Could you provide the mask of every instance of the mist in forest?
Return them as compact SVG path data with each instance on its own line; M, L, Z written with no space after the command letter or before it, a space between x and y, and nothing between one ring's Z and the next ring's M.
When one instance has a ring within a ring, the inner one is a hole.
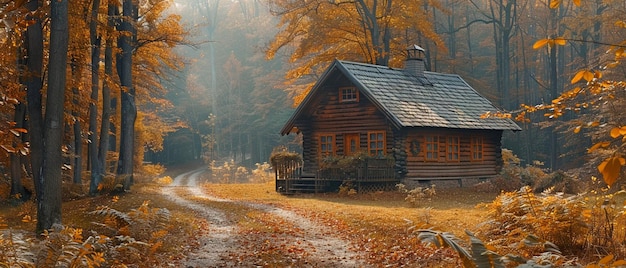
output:
M176 107L178 119L188 122L188 129L181 129L165 138L164 151L150 155L147 160L173 164L177 164L202 158L209 161L234 161L240 165L250 167L257 163L267 162L272 149L280 144L288 144L289 138L280 138L279 129L293 110L288 94L280 88L283 82L285 65L282 58L266 60L264 48L275 32L276 18L270 15L266 5L258 1L211 1L179 0L172 8L171 13L182 14L182 21L189 31L191 44L178 47L178 51L186 60L186 66L171 85L168 97Z
M181 14L193 44L178 47L178 51L186 58L186 66L171 85L168 97L177 107L177 117L188 123L189 129L183 129L166 137L165 151L149 155L150 160L168 163L176 163L205 157L218 161L232 160L245 166L266 162L273 148L282 144L293 150L299 150L297 136L282 137L277 133L293 111L295 99L308 89L334 57L361 62L375 63L357 51L323 55L308 71L293 79L292 72L298 68L304 58L316 58L315 54L294 56L304 42L313 42L314 37L303 35L298 41L282 45L268 56L280 31L286 32L288 23L279 24L289 1L231 0L186 1L178 0L170 12ZM428 71L459 74L481 94L506 111L519 111L521 104L536 105L548 102L572 87L568 81L583 66L599 62L606 48L593 41L605 40L609 43L617 37L604 34L613 27L586 8L576 8L570 2L552 10L542 1L480 0L476 1L442 0L433 4L411 1L407 4L413 9L404 12L420 13L414 32L391 31L391 49L388 65L400 69L405 52L402 48L416 43L426 49ZM523 164L532 164L551 169L566 169L579 166L585 161L586 149L592 142L587 135L571 135L573 122L589 114L581 113L552 120L540 113L528 115L531 121L519 122L524 131L504 133L503 148L510 149L522 159ZM310 6L314 1L319 9L307 15L311 21L346 16L331 8L347 5L341 1L318 0L306 2ZM550 36L567 36L574 41L564 46L555 46L554 51L547 48L533 49L534 42ZM320 32L317 42L329 40L324 47L315 47L321 56L324 50L342 46L351 41L339 42ZM614 4L608 3L598 4L596 12L612 12L603 8ZM359 29L364 18L354 18L354 27ZM393 10L389 16L400 13ZM319 28L328 27L319 22Z

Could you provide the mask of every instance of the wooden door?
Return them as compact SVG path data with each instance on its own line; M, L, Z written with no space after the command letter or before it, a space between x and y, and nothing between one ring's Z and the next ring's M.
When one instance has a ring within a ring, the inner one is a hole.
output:
M344 151L346 156L350 156L356 154L360 149L360 141L359 134L357 133L352 133L350 134L345 134L344 137Z

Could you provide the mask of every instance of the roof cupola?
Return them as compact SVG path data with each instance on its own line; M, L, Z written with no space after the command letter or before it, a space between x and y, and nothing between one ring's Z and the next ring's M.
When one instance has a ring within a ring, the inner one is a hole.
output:
M406 71L412 74L420 77L424 76L425 66L425 50L419 46L414 44L414 45L407 47L407 57L405 61L405 71Z

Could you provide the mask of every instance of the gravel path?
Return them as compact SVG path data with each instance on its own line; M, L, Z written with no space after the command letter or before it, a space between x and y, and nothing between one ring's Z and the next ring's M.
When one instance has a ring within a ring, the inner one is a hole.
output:
M203 168L190 171L176 176L172 184L163 188L162 193L178 204L187 207L199 217L205 218L210 224L209 233L200 238L201 247L196 251L188 255L184 263L186 268L207 267L229 267L241 266L229 257L236 255L239 247L237 243L239 234L236 223L229 220L226 212L191 200L192 199L202 199L215 202L226 202L244 206L267 213L280 218L303 231L292 234L291 240L301 242L307 252L307 257L311 267L366 267L360 261L360 255L353 250L351 244L347 241L335 236L330 228L303 217L294 212L269 205L249 202L234 201L220 198L205 193L199 185L199 176L207 170Z

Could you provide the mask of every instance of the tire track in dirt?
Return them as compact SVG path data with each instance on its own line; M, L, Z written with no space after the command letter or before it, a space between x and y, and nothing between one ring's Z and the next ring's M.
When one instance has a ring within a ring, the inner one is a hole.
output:
M350 242L333 235L333 230L326 226L317 223L299 215L292 211L265 204L237 201L215 197L203 191L199 181L199 175L207 169L202 168L184 173L176 177L170 187L164 187L164 193L177 203L198 212L212 223L207 237L202 239L203 245L199 250L189 255L186 262L187 267L219 267L234 265L233 263L229 264L224 260L229 254L237 251L237 230L236 223L228 222L226 214L221 211L184 199L184 196L178 195L171 189L182 187L189 192L191 198L197 198L215 202L231 203L252 208L282 219L292 224L303 232L292 233L292 239L307 245L309 263L316 264L312 267L362 267L366 266L360 261L361 257L353 248Z
M189 268L202 267L226 267L230 266L228 261L222 258L230 254L228 253L237 249L236 241L237 231L236 223L229 221L226 214L220 210L211 208L188 200L176 192L176 189L184 187L188 191L193 192L197 182L197 177L207 168L201 168L181 174L175 177L173 183L169 186L162 189L163 194L179 205L189 208L210 223L210 229L208 234L203 236L199 240L201 247L197 250L189 254L184 262L185 266Z

